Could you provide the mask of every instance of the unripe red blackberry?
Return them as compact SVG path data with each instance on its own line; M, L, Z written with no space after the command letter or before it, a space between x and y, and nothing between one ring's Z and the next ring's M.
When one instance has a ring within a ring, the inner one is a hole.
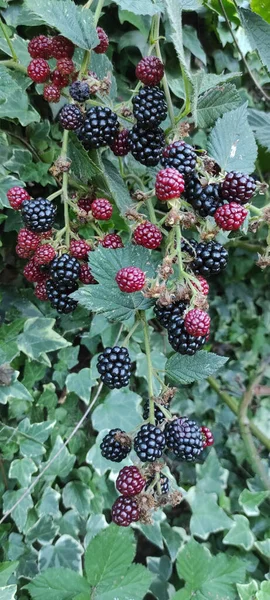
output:
M67 75L62 74L58 69L53 69L55 70L51 72L50 76L50 80L51 80L53 85L61 89L62 88L66 87L69 83L69 76Z
M20 257L19 258L27 259L32 257L31 256L33 255L33 250L27 249L29 248L22 247L18 244L17 243L15 250L16 250L16 254Z
M103 239L101 242L101 244L104 248L115 249L124 247L121 237L117 234L107 234Z
M91 207L93 202L95 198L93 197L85 197L79 199L77 204L80 209L83 210L88 213L89 212L91 211Z
M124 496L134 496L140 493L144 489L146 482L139 470L136 466L127 466L122 468L118 475L116 482L116 487L119 492Z
M222 230L229 231L234 231L239 229L245 220L248 213L247 209L235 202L231 202L220 207L215 213L214 217L217 224Z
M69 75L74 72L75 68L75 66L71 58L61 58L61 59L57 61L57 63L56 67L61 74L64 75Z
M203 439L203 448L211 446L214 444L214 439L213 435L211 431L208 427L204 426L201 426L201 431Z
M61 110L59 114L59 121L62 127L67 130L76 130L82 125L83 121L83 115L79 107L73 104L65 104Z
M175 198L179 198L184 190L185 186L185 182L183 176L174 168L168 167L158 172L157 177L156 175L155 191L157 198L161 201L168 201Z
M91 209L93 217L98 220L108 220L111 218L113 211L113 207L110 202L106 199L102 198L98 198L93 201L93 202L91 206Z
M163 77L164 73L164 66L160 59L154 56L147 56L140 60L141 61L137 64L136 71L136 77L143 83L148 86L154 86L158 85Z
M37 298L42 301L47 301L48 299L46 287L46 280L37 283L37 284L35 288L34 293Z
M92 275L90 267L86 264L82 264L80 267L80 269L79 280L83 283L89 285L96 284L98 283Z
M197 279L199 283L198 285L193 282L192 282L196 289L205 296L207 296L209 292L209 285L206 279L199 275L198 277L197 275Z
M170 344L174 350L182 355L187 355L191 356L201 349L206 342L206 336L199 336L197 337L190 334L187 331L184 324L184 320L182 316L176 314L171 317L168 324L168 340Z
M95 53L100 54L101 54L105 53L109 45L109 39L105 31L99 26L96 29L97 34L99 39L99 44L93 49Z
M256 190L256 183L252 177L238 172L228 172L221 186L221 193L223 198L230 202L235 202L239 204L244 204L248 202L253 196Z
M50 59L52 56L52 45L51 38L47 38L49 37L43 35L39 35L39 36L33 38L28 44L28 51L30 55L33 59L37 58Z
M154 224L148 221L147 221L137 226L133 233L133 238L136 243L137 244L149 249L155 249L159 247L162 241L162 234L159 228Z
M130 148L129 143L129 130L125 128L126 129L123 129L117 133L112 145L110 146L115 156L124 156L128 154Z
M18 210L20 209L23 202L31 199L31 198L28 193L25 189L19 186L15 186L11 188L10 188L7 193L7 197L10 205L14 210Z
M86 241L82 239L78 240L73 239L70 243L70 254L76 258L78 259L82 259L86 257L87 257L89 251L91 251L91 247L90 246Z
M116 275L115 279L119 287L122 292L131 293L139 291L144 287L145 283L145 273L140 269L136 267L125 267L119 270Z
M29 250L33 250L33 251L37 249L40 243L40 235L37 234L24 228L19 231L18 236L18 245L22 248L28 249Z
M61 96L61 92L60 88L52 84L47 84L49 85L44 86L43 95L44 99L48 102L52 103L56 103L59 102Z
M55 258L56 254L56 252L54 248L49 244L45 244L43 245L42 245L37 249L33 258L35 264L38 265L43 265L48 264Z
M209 316L206 312L199 309L192 309L186 313L184 321L184 325L187 332L191 335L197 337L208 335L210 330L210 321L211 321Z
M52 56L56 59L58 60L62 58L66 58L66 57L70 58L74 55L75 47L73 43L62 35L57 35L52 38Z
M34 82L39 83L43 83L49 78L50 72L50 67L48 63L43 59L41 58L36 58L38 59L33 59L29 64L27 68L27 71L28 75Z
M30 282L34 282L39 283L45 280L44 275L40 270L38 266L34 263L33 259L31 259L25 266L23 272L24 277Z
M128 497L120 496L114 503L112 509L112 520L116 525L127 527L133 522L139 521L139 508L136 500L132 497Z

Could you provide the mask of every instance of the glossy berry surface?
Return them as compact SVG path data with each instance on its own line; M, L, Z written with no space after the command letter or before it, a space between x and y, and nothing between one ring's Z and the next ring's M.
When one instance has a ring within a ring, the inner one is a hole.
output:
M209 216L213 216L215 212L218 208L224 204L224 199L221 198L220 193L220 188L219 184L210 184L202 186L198 177L191 177L189 181L187 182L185 190L185 196L187 201L191 204L193 208L200 216L204 217Z
M39 35L39 36L33 38L28 44L28 51L30 55L33 59L38 58L48 59L52 57L52 44L51 39L43 35Z
M168 339L170 344L175 351L182 355L186 355L193 356L196 352L202 348L206 341L206 336L194 336L188 333L185 327L183 317L178 315L174 315L170 320L167 328L168 330Z
M193 336L198 337L208 335L210 330L210 321L211 323L210 317L206 312L196 308L187 312L185 316L184 323L185 328L188 333Z
M128 153L130 148L129 141L129 130L125 128L126 129L123 129L117 133L111 146L111 150L112 150L115 156L126 156Z
M255 192L256 188L256 184L254 179L250 176L237 172L228 172L221 186L222 197L229 202L235 202L240 204L244 204L248 202L253 196Z
M34 293L37 298L42 301L47 301L48 299L46 287L46 281L41 281L39 284L38 282L35 288Z
M133 522L139 521L139 510L138 505L135 499L131 497L121 496L114 502L112 509L112 521L116 524L120 526L127 527Z
M93 202L91 206L91 209L93 217L98 220L108 220L111 218L113 211L113 207L111 203L106 199L102 198L98 198L93 201Z
M21 258L27 259L31 258L33 254L33 250L30 250L27 248L22 247L18 244L17 243L15 250L17 255Z
M147 56L140 60L136 68L136 77L144 84L148 86L154 86L158 85L163 77L164 73L164 66L160 59L154 56Z
M205 296L207 296L209 292L209 285L206 279L199 275L197 278L198 282L198 284L195 284L193 281L193 284L197 290Z
M82 264L80 267L79 279L82 283L90 285L95 284L97 284L97 282L93 276L90 268L87 264Z
M125 432L118 428L109 431L109 433L104 437L100 446L102 456L108 460L115 462L120 462L127 457L131 449L131 444Z
M137 244L149 249L155 249L159 247L162 241L162 234L159 228L154 224L148 221L147 221L137 226L133 233L133 239Z
M49 302L50 301L52 308L56 309L59 314L67 314L74 311L78 303L72 298L68 295L77 289L76 283L71 284L69 288L61 287L60 289L56 282L49 278L46 282L46 289Z
M138 121L138 125L144 128L149 129L157 128L166 118L167 114L167 104L166 104L164 92L158 87L144 86L137 95L132 97L133 110L134 118Z
M160 161L165 143L165 139L163 130L160 127L148 130L136 125L129 131L129 141L131 153L136 160L142 164L148 166L156 166Z
M181 242L181 249L183 253L185 253L191 257L195 257L197 255L196 254L198 243L196 240L192 239L188 239L184 240L184 238Z
M182 316L187 306L185 302L181 301L176 301L176 302L169 304L165 306L160 304L156 302L154 309L155 314L158 320L163 327L168 328L171 318L177 316Z
M155 426L151 424L146 424L141 427L134 440L134 449L137 455L142 462L153 462L159 458L160 458L165 447L165 437L163 433L160 428Z
M119 492L124 496L134 496L140 493L145 487L146 481L136 466L125 466L119 473L116 482L116 487Z
M115 249L124 247L121 237L117 234L107 234L103 239L101 242L101 244L104 248Z
M22 203L22 217L25 227L34 232L38 233L42 233L50 230L54 223L56 211L56 207L49 200L42 198L37 198L34 200L27 200Z
M61 110L59 114L59 121L62 127L67 130L74 130L81 126L83 122L83 116L81 111L79 107L73 104L66 104Z
M67 58L61 58L61 59L57 61L56 69L63 75L71 75L75 69L75 66L72 60L72 59L65 57Z
M164 414L158 404L155 403L154 410L155 419L157 423L161 423L163 422L165 418ZM144 403L143 408L143 419L146 420L149 418L149 400L148 400ZM169 407L168 403L167 405L164 405L165 410L166 409L170 408Z
M161 201L168 201L174 198L179 198L185 188L185 182L183 177L181 173L174 168L168 167L159 171L156 177L155 187L155 191L157 198Z
M37 234L24 228L19 231L18 236L18 245L22 248L24 248L30 250L36 250L38 247L40 243L40 236Z
M130 380L131 372L131 360L127 348L116 346L112 347L108 347L99 355L97 363L97 369L101 377L102 382L111 389L119 389L128 385Z
M58 60L62 58L70 58L74 55L75 47L73 43L62 35L57 35L52 38L52 56L56 59Z
M29 64L27 68L27 71L28 75L34 82L39 83L44 83L48 78L50 74L50 69L49 65L45 60L41 58L36 58L38 59L33 59Z
M167 146L164 150L162 156L161 162L164 167L172 167L178 170L184 177L188 179L192 174L194 170L196 165L197 157L195 152L193 148L188 144L182 141L176 141Z
M108 107L97 106L97 107L93 106L86 113L86 117L84 123L77 133L78 137L86 149L97 148L102 147L107 145L111 146L115 138L119 128L118 116Z
M214 241L209 242L201 242L197 244L196 249L196 256L191 265L191 266L195 273L200 274L203 276L209 276L217 274L221 271L226 268L228 260L228 252L222 245Z
M235 202L231 202L221 207L215 212L214 217L217 224L222 230L229 231L234 231L239 229L245 220L248 213L247 209Z
M14 210L18 210L20 209L23 202L24 201L30 200L31 198L28 193L25 189L19 186L13 186L15 187L10 188L7 193L7 197L10 205Z
M43 94L44 99L48 102L53 103L57 103L60 99L61 96L61 92L60 88L53 84L49 84L44 87Z
M99 26L96 29L97 34L99 39L99 44L92 50L97 54L102 54L106 52L108 48L109 44L109 39L105 31Z
M70 95L72 99L80 103L82 103L89 99L90 95L90 91L87 82L81 81L75 81L70 85L69 90Z
M190 462L194 462L201 453L203 449L203 439L200 427L195 423L197 422L188 419L188 417L180 417L167 424L165 428L166 446L178 457L182 460Z
M43 244L37 249L33 258L35 263L35 264L40 265L48 264L55 258L56 254L56 252L54 248L49 244Z
M56 285L64 285L68 286L76 281L79 276L80 270L80 264L76 258L64 253L63 255L55 257L51 264L50 271L50 278L54 281Z
M211 431L208 427L204 426L202 426L201 429L201 431L203 439L203 448L211 446L214 444L214 439L213 435Z
M78 207L88 213L89 212L91 211L91 207L94 199L93 197L83 197L85 198L80 198L78 201Z
M30 282L40 282L44 280L44 276L41 272L38 266L34 263L33 259L31 259L25 266L23 272L24 277Z
M77 240L73 239L70 243L70 254L74 257L78 259L82 259L87 257L89 251L91 251L91 247L90 246L85 240L81 239Z
M67 75L63 75L58 69L54 69L54 71L52 71L50 75L50 79L53 85L61 89L62 88L66 87L69 83L69 76Z
M115 279L119 287L122 292L131 293L139 291L144 287L145 281L145 273L140 269L136 267L125 267L120 269L116 275Z

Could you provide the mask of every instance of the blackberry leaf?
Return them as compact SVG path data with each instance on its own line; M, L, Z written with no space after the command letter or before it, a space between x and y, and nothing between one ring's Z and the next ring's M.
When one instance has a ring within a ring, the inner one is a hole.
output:
M195 381L199 381L205 379L221 368L227 362L228 358L219 356L213 353L202 350L193 356L181 356L175 352L167 361L165 368L167 376L174 382L186 385Z

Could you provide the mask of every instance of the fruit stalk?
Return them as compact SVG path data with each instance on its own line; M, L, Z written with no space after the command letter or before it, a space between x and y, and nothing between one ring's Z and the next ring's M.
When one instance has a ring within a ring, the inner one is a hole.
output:
M154 411L155 407L154 402L153 377L152 370L151 349L150 345L149 328L145 316L143 312L141 312L141 317L143 324L144 335L145 349L147 360L148 383L149 401L149 423L155 426L155 415Z
M68 193L68 172L63 172L62 191L62 198L64 205L64 210L65 232L65 242L67 247L69 248L70 238L70 227L69 216ZM68 138L68 134L69 134L68 130L64 130L62 145L61 156L65 161L67 157Z
M155 45L156 56L162 61L162 57L160 48L159 39L160 18L160 14L156 14L158 15L154 15L152 23L152 33L151 37ZM172 102L167 78L165 72L162 81L168 107L168 111L171 123L172 128L176 127L175 126L175 122L174 111Z

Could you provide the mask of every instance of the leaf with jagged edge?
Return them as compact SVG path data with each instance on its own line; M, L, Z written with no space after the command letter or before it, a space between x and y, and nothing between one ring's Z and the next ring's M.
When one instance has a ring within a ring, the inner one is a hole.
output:
M258 15L247 9L239 9L241 20L249 41L253 50L257 50L257 51L264 66L270 71L270 46L269 42L270 34L270 24Z

